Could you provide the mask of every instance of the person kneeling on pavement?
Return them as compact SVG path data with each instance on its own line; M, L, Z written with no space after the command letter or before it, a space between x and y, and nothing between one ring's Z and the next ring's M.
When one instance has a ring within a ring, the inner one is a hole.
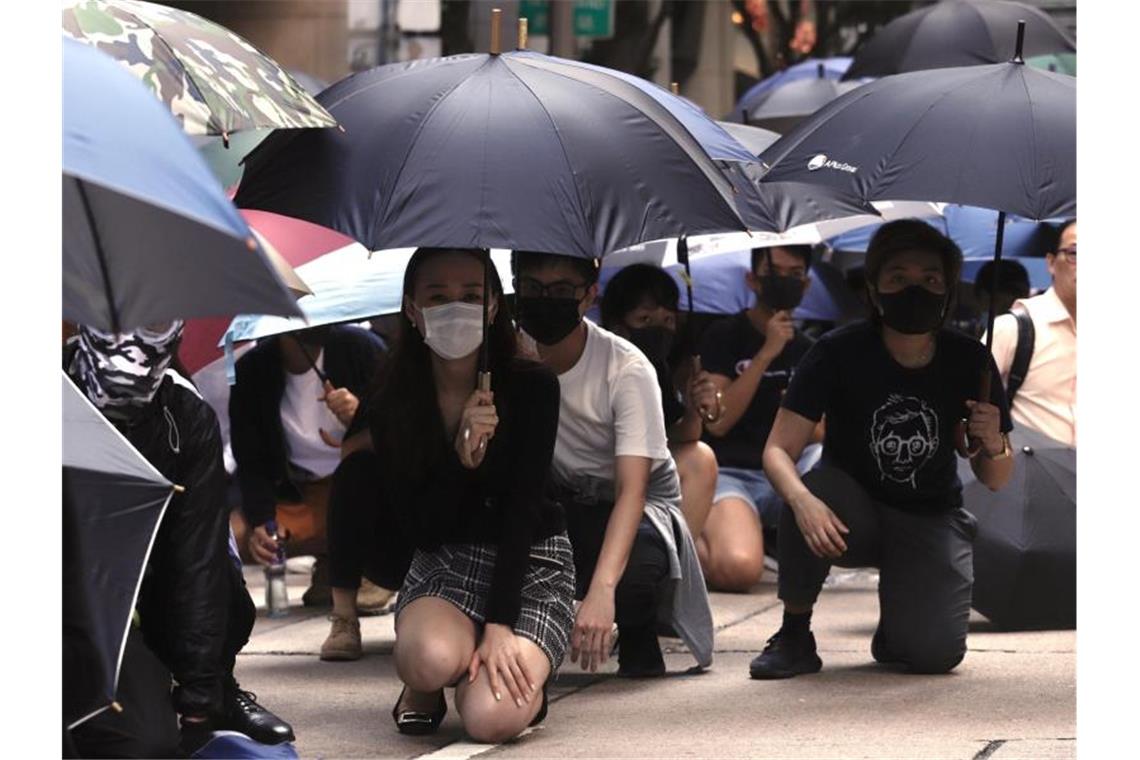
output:
M248 640L257 614L230 541L221 437L216 415L189 382L169 368L182 333L181 321L119 334L107 333L84 325L65 348L64 369L91 402L162 475L185 488L172 497L157 532L136 604L137 622L128 637L117 696L123 711L106 711L77 727L71 737L82 756L175 756L177 752L192 753L215 730L236 730L262 743L275 744L295 739L291 726L257 703L255 695L241 689L233 674L237 654ZM177 684L171 694L171 677Z
M985 347L969 336L943 327L953 303L963 255L953 242L922 221L902 220L883 225L871 240L866 259L866 283L872 309L871 318L825 334L804 357L781 405L764 452L764 468L786 505L779 526L779 597L784 605L783 625L749 667L753 679L785 678L819 671L822 665L810 627L811 613L831 566L880 568L880 621L871 643L871 655L879 663L896 663L916 673L945 673L964 659L973 580L972 560L976 521L963 507L955 452L968 456L977 479L996 491L1008 482L1013 469L1007 433L1013 428L997 368ZM822 464L801 477L794 465L819 420L827 416ZM980 380L987 370L991 377L990 398L979 399Z
M355 415L360 399L373 379L385 350L381 339L369 331L354 326L322 326L263 339L236 363L236 382L230 393L229 412L232 447L242 499L242 511L249 525L248 544L251 556L262 566L273 562L277 552L277 537L285 538L287 555L311 554L316 556L311 585L301 598L306 607L332 605L328 576L326 523L331 476L340 461L340 442ZM356 603L362 615L382 612L393 594L363 579ZM275 519L278 536L270 535L265 525Z

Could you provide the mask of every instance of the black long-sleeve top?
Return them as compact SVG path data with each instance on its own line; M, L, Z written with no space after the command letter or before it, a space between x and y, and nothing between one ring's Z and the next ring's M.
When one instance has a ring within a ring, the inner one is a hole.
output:
M435 467L424 479L396 471L390 453L384 451L385 410L374 407L367 412L372 436L384 473L385 493L405 535L420 549L433 550L442 545L487 543L496 546L497 558L486 607L486 622L513 626L518 618L524 576L529 563L530 545L565 530L562 508L545 495L558 425L560 393L557 377L536 363L519 361L507 372L498 372L492 382L500 421L481 465L473 471L463 466L455 452L453 438L439 438ZM442 420L431 428L442 428Z

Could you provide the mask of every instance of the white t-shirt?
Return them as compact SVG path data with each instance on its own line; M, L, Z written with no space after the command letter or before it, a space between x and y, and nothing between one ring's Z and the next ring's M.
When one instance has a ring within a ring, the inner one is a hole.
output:
M671 463L663 418L661 393L654 368L641 351L628 341L586 320L587 335L584 352L573 368L558 376L561 389L560 416L552 467L556 479L565 484L573 483L583 476L611 483L615 482L615 456L641 456L653 460L652 470L656 470L665 462Z
M328 446L320 437L319 430L324 429L335 441L342 438L346 428L319 398L324 394L322 382L315 371L311 370L299 375L285 371L285 387L280 406L280 414L290 463L312 474L317 478L327 477L333 473L340 461L340 449ZM315 359L316 364L323 372L323 351Z

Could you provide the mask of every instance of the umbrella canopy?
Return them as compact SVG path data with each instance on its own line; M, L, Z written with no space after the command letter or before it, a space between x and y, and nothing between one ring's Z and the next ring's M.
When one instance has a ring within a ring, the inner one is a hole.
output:
M535 250L594 258L645 240L719 231L784 228L801 211L783 202L778 192L763 200L747 172L759 168L752 156L700 111L660 88L629 82L629 75L524 51L496 55L474 54L388 65L358 74L328 87L318 98L346 129L272 134L250 155L235 200L241 207L265 210L311 221L351 236L370 250L426 245Z
M122 655L138 590L158 527L175 487L142 457L63 374L63 466L64 716L69 729L107 708L114 701Z
M780 133L754 126L727 121L717 121L719 125L752 154L758 156L780 138Z
M838 98L769 148L760 158L769 166L763 182L804 182L863 201L906 200L955 203L994 209L1037 220L1076 215L1076 79L1012 63L921 71L878 79Z
M978 531L974 544L974 570L973 607L1000 627L1008 629L1071 628L1076 626L1076 450L1023 426L1010 433L1015 471L1009 484L996 493L977 481L966 461L959 462L959 476L963 483L964 507L978 518Z
M950 0L929 5L896 18L881 29L857 50L853 61L843 76L844 81L866 77L882 77L900 73L931 69L992 64L1010 60L1015 48L1011 32L1020 20L1027 21L1024 55L1032 56L1064 52L1075 53L1075 44L1045 12L1028 4L1003 0Z
M803 120L843 94L860 86L860 82L841 82L828 77L821 62L817 67L817 77L800 79L780 87L764 91L750 98L743 98L738 106L740 119L743 123L775 131L784 134L790 131Z
M63 11L64 33L101 50L117 60L146 84L177 118L187 133L225 135L241 130L264 128L336 127L336 122L301 86L273 60L233 32L190 12L134 0L82 0L68 4Z
M265 254L200 157L162 106L132 77L106 55L79 43L64 39L63 126L63 318L116 332L171 319L253 311L292 315L299 314L292 297Z
M809 58L764 78L743 93L729 118L733 121L741 121L740 115L743 111L743 105L766 93L784 86L790 83L806 79L815 79L819 77L819 66L823 67L823 76L829 79L840 80L851 64L852 59L848 57L833 57L823 59Z

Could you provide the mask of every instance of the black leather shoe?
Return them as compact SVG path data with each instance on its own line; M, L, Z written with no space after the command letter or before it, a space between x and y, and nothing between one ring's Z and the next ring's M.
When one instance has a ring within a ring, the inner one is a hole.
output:
M427 735L435 733L446 715L448 709L443 690L439 691L439 701L436 711L432 713L421 712L402 708L403 699L408 689L405 685L392 711L392 716L399 732L408 735Z
M771 637L762 653L752 660L750 667L750 676L754 679L779 679L790 678L796 675L819 672L823 664L817 653L814 636L810 630L799 632L788 632L782 628Z
M273 745L296 740L292 727L273 713L258 704L254 693L242 690L235 680L231 679L223 688L222 715L214 722L217 729L237 731L260 743Z

